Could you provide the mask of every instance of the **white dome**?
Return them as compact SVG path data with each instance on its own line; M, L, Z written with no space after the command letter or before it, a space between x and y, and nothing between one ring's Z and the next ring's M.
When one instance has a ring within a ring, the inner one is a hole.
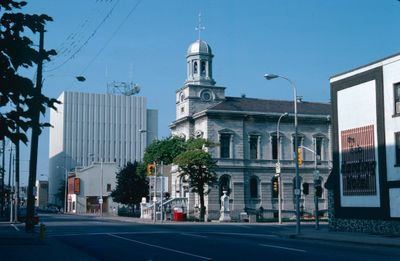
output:
M211 47L204 41L201 40L197 40L190 45L187 51L187 55L200 54L198 53L212 55Z

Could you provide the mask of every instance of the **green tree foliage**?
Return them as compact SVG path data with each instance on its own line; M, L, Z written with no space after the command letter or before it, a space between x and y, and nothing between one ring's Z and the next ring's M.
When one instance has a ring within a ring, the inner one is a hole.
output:
M155 161L159 162L163 161L164 165L168 165L172 163L174 158L182 152L184 151L186 146L185 139L175 136L170 136L161 140L156 140L146 148L143 159L143 161L146 165Z
M35 49L35 45L31 39L25 35L28 29L34 34L44 30L45 23L53 19L47 15L25 14L17 12L28 3L24 1L0 0L0 87L0 106L1 110L0 115L0 139L7 137L11 139L14 143L20 140L26 143L27 141L26 131L32 126L32 118L38 108L44 114L47 107L54 108L54 104L57 103L57 99L51 99L41 94L39 95L32 81L28 78L20 75L18 70L21 68L29 68L34 66L40 60L39 51ZM50 60L50 56L57 53L53 50L45 51L40 53L42 60ZM42 128L50 125L46 123L42 123ZM17 127L21 128L21 133L16 132Z
M186 144L185 139L177 136L170 136L160 140L156 140L146 148L142 162L138 164L138 171L144 175L148 174L147 173L147 165L155 161L159 163L163 162L164 165L168 165L172 163L174 158L186 149Z
M116 189L112 191L111 195L114 201L119 203L128 205L132 206L140 203L142 198L148 195L148 182L145 175L141 174L138 170L138 166L137 162L132 163L128 162L126 166L118 172L116 178L117 182Z
M174 160L174 163L177 164L181 172L180 176L187 178L189 182L189 186L193 192L198 193L200 201L200 221L204 221L205 213L204 197L210 191L210 187L216 184L217 180L217 176L214 170L217 166L215 160L213 160L210 154L203 149L207 147L214 145L204 139L200 138L195 139L191 138L186 143L186 150L178 155Z

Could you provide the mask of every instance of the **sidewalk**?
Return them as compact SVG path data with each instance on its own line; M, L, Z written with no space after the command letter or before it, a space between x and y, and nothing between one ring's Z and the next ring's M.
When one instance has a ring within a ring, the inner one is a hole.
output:
M367 245L380 246L395 247L400 248L400 236L380 235L375 235L366 233L352 232L345 232L329 231L328 227L324 226L317 230L312 226L302 226L300 235L294 234L294 230L291 234L286 234L289 238L310 240L325 241L335 242L350 243Z
M30 260L45 260L70 261L71 257L75 261L91 261L95 259L77 250L66 245L54 238L43 240L43 241L39 239L39 235L36 228L36 233L27 233L23 230L23 226L6 222L0 222L0 246L1 260L13 261L13 260L17 261L29 259ZM68 255L64 254L68 252Z
M210 222L202 223L165 221L162 223L157 220L157 225L164 224L174 224L178 225L187 224L217 224L232 225L236 224L243 225L253 225L257 226L268 225L272 225L277 227L282 226L282 230L274 233L278 236L297 239L324 241L360 244L367 245L395 247L400 248L400 236L382 235L376 235L358 232L345 232L329 231L327 224L322 223L319 230L316 230L314 223L309 223L301 224L301 234L295 235L294 226L289 229L284 229L285 224L281 225L277 223L228 223ZM100 219L116 220L126 222L140 223L147 224L152 224L153 220L146 220L138 218L114 216L97 217Z

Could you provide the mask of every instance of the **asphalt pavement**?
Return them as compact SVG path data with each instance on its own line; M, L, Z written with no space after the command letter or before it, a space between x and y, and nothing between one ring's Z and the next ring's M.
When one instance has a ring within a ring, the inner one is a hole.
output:
M63 243L63 241L47 235L43 240L40 239L39 226L36 227L35 233L26 233L23 229L23 225L6 222L0 222L0 260L23 260L28 258L30 260L55 260L59 261L66 260L98 260L92 256L90 256L84 251L80 251L79 247L75 247ZM245 223L222 223L212 222L204 223L182 222L162 222L158 221L156 225L161 225L167 227L181 227L186 225L207 226L242 226L262 226L274 226L273 234L278 237L292 239L308 241L329 242L335 244L356 244L370 246L392 247L396 249L400 249L400 237L396 237L388 235L374 235L362 233L342 232L329 231L327 224L321 224L320 229L316 230L313 224L302 224L301 229L301 234L297 235L295 232L295 225L288 223L282 225L271 223L257 223L253 224ZM108 217L92 217L99 222L115 221L151 225L152 221L135 218L107 216ZM124 235L112 235L116 239ZM136 242L134 238L129 240Z

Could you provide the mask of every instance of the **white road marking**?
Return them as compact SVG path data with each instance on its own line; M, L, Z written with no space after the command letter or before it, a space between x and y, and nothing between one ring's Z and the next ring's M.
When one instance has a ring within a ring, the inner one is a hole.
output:
M110 236L121 239L136 243L144 245L161 249L168 251L177 253L190 256L195 257L202 259L208 260L212 260L212 258L201 256L193 254L186 252L181 251L173 249L160 246L147 243L131 239L111 234L107 234Z
M12 228L13 226L15 230L16 228L17 231L21 231L20 230L15 224L11 224Z
M181 233L181 235L190 236L194 237L207 238L207 236L194 234L188 233Z
M241 236L245 236L262 237L278 237L275 235L265 234L261 234L245 233L227 233L221 232L217 232L212 234L227 235Z
M262 244L258 244L261 246L273 248L283 249L286 250L300 252L307 252L306 250L300 249L291 248L279 246L272 245Z

